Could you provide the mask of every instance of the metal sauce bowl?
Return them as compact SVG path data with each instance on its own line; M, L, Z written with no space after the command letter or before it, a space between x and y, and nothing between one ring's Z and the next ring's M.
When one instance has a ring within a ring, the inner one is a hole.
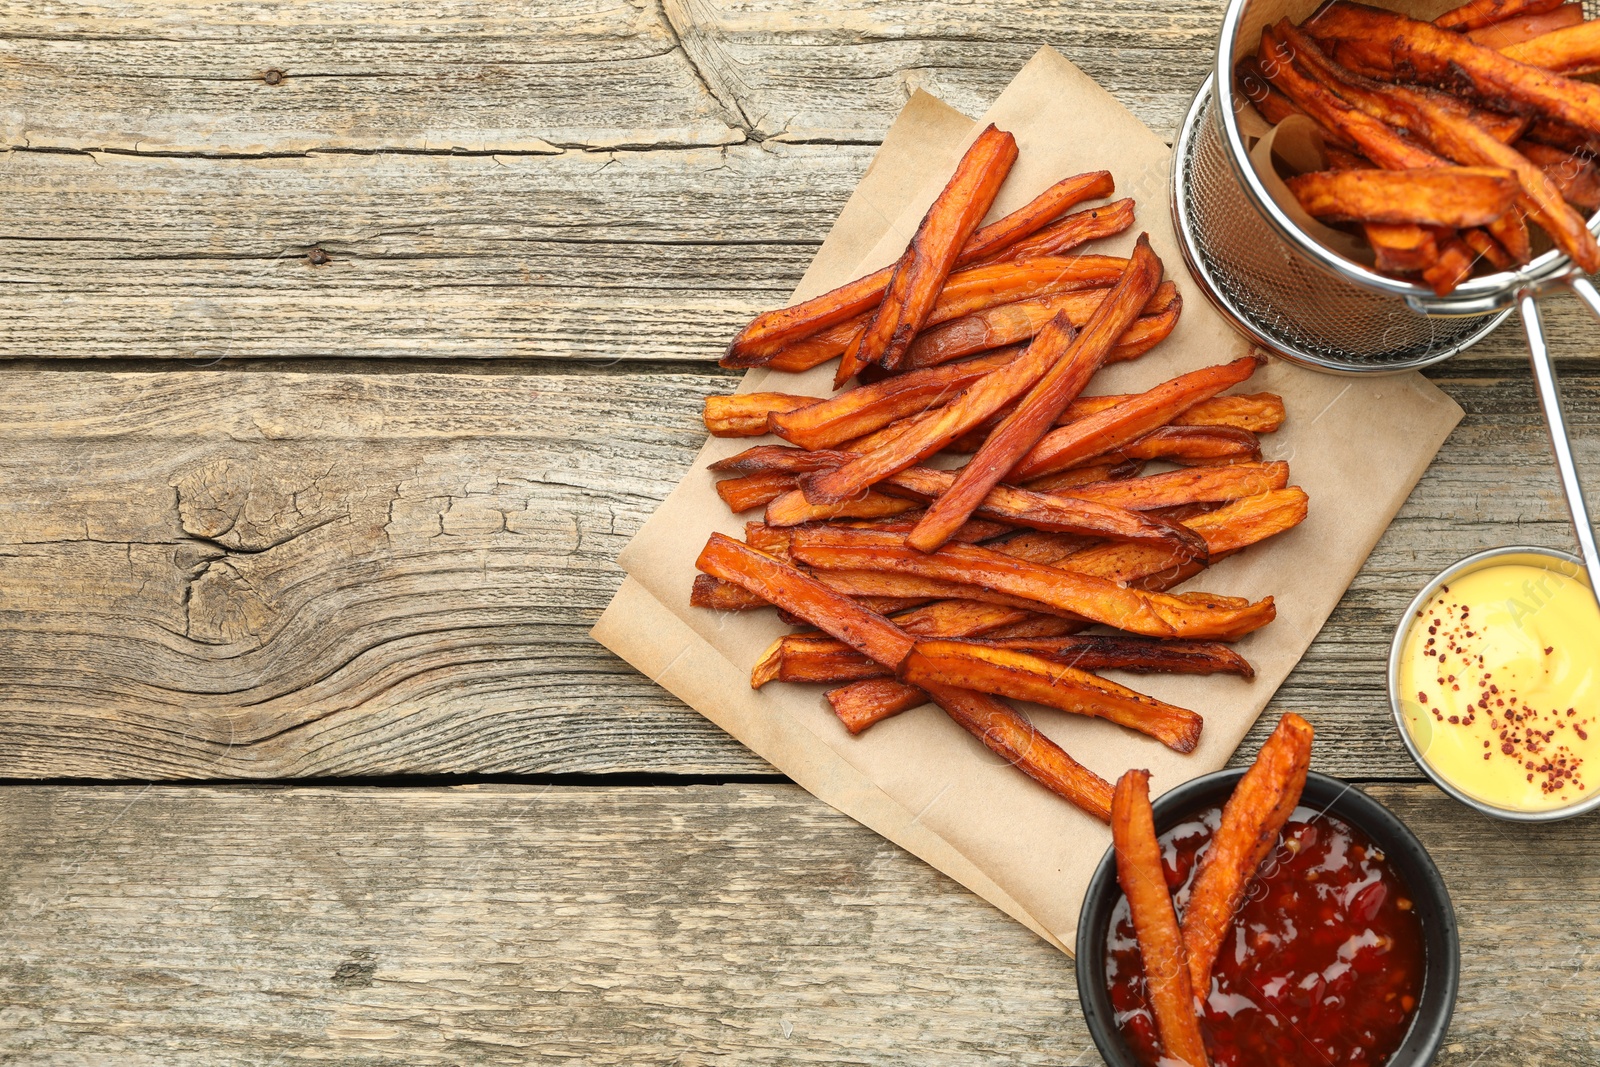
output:
M1495 818L1519 822L1552 822L1580 815L1600 806L1600 790L1571 805L1539 811L1528 811L1495 806L1467 793L1449 781L1427 761L1425 750L1412 735L1402 711L1402 698L1399 688L1401 658L1406 640L1418 620L1417 615L1442 587L1465 575L1494 566L1509 564L1521 564L1551 569L1588 587L1587 573L1577 556L1557 550L1531 546L1507 546L1476 553L1448 567L1423 588L1410 604L1396 629L1388 661L1387 680L1391 709L1400 737L1419 768L1442 790L1465 805Z

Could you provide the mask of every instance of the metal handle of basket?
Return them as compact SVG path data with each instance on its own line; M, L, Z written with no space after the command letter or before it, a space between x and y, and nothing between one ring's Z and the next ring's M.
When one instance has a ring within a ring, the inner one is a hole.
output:
M1562 486L1591 588L1600 601L1600 555L1572 449L1549 347L1546 340L1536 291L1524 290L1517 294L1517 304L1527 337L1532 368L1552 445ZM1574 274L1565 279L1565 283L1596 318L1600 320L1600 293L1586 277Z

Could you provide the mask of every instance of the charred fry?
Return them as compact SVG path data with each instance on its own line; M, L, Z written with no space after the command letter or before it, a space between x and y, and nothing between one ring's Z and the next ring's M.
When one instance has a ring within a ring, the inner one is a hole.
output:
M963 641L930 640L917 642L899 670L900 679L928 690L931 686L948 685L1030 701L1080 715L1103 718L1155 738L1180 753L1193 751L1204 723L1198 714L1160 701L1071 666L1024 651Z

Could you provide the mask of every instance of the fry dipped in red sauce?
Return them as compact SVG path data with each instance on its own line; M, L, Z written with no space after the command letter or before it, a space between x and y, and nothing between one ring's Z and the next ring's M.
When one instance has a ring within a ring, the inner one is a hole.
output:
M1303 806L1294 811L1275 850L1258 873L1215 964L1200 1023L1216 1067L1324 1067L1328 1064L1382 1066L1405 1038L1421 990L1424 967L1423 933L1409 894L1380 851L1358 829L1337 818ZM1154 1067L1162 1062L1127 902L1123 898L1113 912L1107 946L1107 979L1121 1034L1140 1061ZM1181 915L1199 859L1220 821L1221 808L1213 805L1160 835L1165 873Z

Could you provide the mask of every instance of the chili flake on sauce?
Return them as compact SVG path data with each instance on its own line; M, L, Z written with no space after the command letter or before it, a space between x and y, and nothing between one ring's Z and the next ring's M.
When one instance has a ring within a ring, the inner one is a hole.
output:
M1508 562L1466 573L1440 589L1414 616L1402 644L1399 678L1402 716L1415 747L1431 767L1459 789L1484 802L1505 809L1535 811L1564 807L1587 798L1592 768L1600 759L1600 609L1584 583L1547 567Z
M1326 1067L1330 1064L1381 1067L1404 1039L1421 990L1424 965L1423 933L1408 893L1381 853L1360 831L1338 818L1301 806L1293 812L1276 849L1260 869L1218 958L1201 1022L1216 1067ZM1124 897L1113 910L1107 953L1107 979L1118 1024L1133 1053L1152 1067L1162 1062L1136 939ZM1165 873L1181 916L1199 857L1220 822L1221 807L1211 807L1161 835Z

